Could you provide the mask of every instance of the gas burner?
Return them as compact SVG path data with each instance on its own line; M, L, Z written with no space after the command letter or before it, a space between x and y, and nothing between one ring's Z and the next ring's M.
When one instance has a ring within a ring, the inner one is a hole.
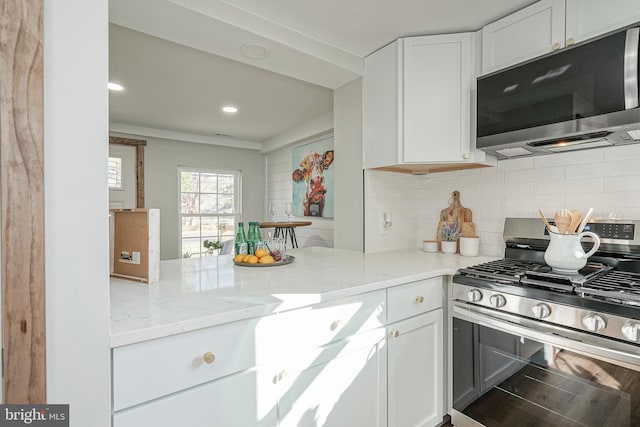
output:
M458 270L460 274L473 278L491 280L501 284L519 284L521 278L527 271L531 271L543 267L543 264L532 262L516 260L507 258L499 260L493 261Z
M500 284L507 284L551 290L556 292L573 293L575 287L584 285L598 276L612 269L612 267L599 263L590 262L575 274L561 273L553 270L547 265L535 262L505 258L503 259L486 263L459 270L459 274L472 278L490 280Z
M575 290L581 295L625 305L640 306L640 273L615 270L597 277Z

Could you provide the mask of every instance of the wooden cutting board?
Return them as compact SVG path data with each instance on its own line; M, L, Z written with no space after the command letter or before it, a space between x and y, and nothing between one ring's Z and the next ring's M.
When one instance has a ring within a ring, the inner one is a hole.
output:
M459 237L476 237L475 226L473 222L473 215L471 209L463 207L460 201L460 191L453 191L449 206L440 212L440 220L437 228L436 239L438 242L439 249L441 249L441 243L440 233L442 228L446 222L453 226L457 220L460 227ZM459 242L457 251L459 252Z

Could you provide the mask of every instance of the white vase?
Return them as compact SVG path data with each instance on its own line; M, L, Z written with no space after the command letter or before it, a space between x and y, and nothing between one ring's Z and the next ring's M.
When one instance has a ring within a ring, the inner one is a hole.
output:
M474 257L479 255L479 237L460 237L460 254L463 256Z
M457 242L455 241L442 241L441 244L441 249L443 254L455 254L457 250Z

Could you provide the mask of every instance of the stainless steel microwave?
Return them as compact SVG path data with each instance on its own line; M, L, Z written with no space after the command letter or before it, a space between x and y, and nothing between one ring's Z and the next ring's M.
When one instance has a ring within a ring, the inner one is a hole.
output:
M640 24L632 26L482 77L477 79L477 132L476 147L495 155L500 159L640 142L640 116L638 83L640 66L639 44L640 36Z

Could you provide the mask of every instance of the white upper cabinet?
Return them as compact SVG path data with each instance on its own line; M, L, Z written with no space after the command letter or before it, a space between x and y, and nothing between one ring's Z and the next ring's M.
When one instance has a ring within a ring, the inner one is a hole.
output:
M530 6L485 26L482 30L482 73L486 74L571 45L633 23L640 20L640 0L542 0Z
M404 88L404 143L402 153L402 161L406 163L417 162L433 162L464 161L470 159L470 97L472 73L471 60L471 33L462 34L404 38L404 68L403 72Z
M640 21L640 0L610 0L606 1L596 0L566 0L566 30L565 43L570 44L579 42L590 38Z
M472 91L475 85L475 38L473 33L454 34L401 38L366 58L363 88L364 122L364 168L390 167L429 170L429 166L471 165L475 162L485 162L485 154L473 150L471 126L472 104Z
M564 0L542 0L530 6L483 27L482 32L482 70L484 74L503 68L549 52L554 49L558 49L563 46L564 34L565 7Z

